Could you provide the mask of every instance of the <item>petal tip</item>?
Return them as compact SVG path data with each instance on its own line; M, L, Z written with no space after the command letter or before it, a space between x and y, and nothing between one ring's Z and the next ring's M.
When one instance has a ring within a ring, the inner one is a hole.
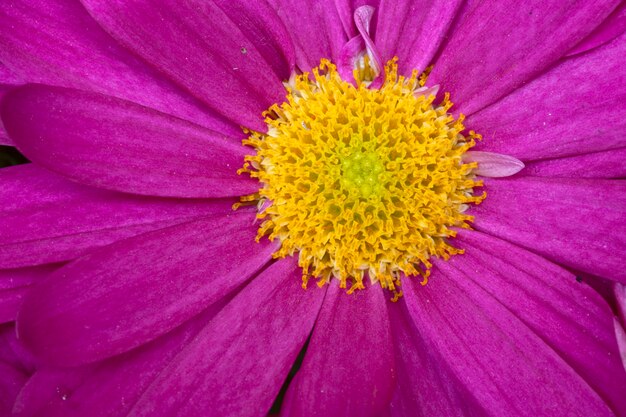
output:
M511 156L497 153L477 151L468 151L463 158L463 162L468 163L475 162L479 165L475 170L475 174L480 176L498 178L511 176L516 174L525 168L525 164L520 160Z

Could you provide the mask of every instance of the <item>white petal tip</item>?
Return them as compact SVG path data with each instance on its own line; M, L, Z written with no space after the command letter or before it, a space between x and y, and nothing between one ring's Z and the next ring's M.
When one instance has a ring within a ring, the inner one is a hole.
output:
M433 96L437 96L440 86L438 85L433 85L435 86L427 87L421 87L415 90L413 93L415 97L425 96L426 97Z
M479 176L496 178L506 177L514 175L521 171L525 166L523 162L511 156L502 154L488 152L474 151L468 151L463 157L464 163L476 162L479 166L475 169L474 173Z

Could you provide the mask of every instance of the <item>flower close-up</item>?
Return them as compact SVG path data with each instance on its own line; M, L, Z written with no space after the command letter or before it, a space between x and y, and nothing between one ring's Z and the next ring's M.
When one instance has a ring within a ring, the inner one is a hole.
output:
M464 0L106 0L3 0L0 4L0 404L0 415L20 417L391 416L626 416L626 181L626 3L618 0L530 0L525 2Z

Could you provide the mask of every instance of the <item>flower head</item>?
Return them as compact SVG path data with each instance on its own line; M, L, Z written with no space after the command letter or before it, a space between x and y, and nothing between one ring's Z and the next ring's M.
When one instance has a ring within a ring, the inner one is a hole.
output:
M624 177L625 121L623 5L616 0L500 2L344 1L291 0L229 1L30 1L8 0L0 3L1 142L18 148L32 163L0 170L0 319L16 323L18 340L34 357L36 370L17 394L26 375L11 371L9 400L17 416L265 416L284 386L280 414L307 416L454 415L625 415L626 376L620 356L624 333L606 301L573 274L589 274L624 283L626 192Z
M307 72L297 77L284 104L271 107L267 119L268 133L254 132L244 143L255 148L255 154L246 158L248 162L242 171L260 180L263 185L259 192L243 198L244 203L256 198L263 207L259 237L269 235L269 240L280 239L281 245L276 257L293 256L297 251L305 288L310 275L321 284L338 277L342 288L351 280L351 290L362 289L364 276L393 291L400 282L400 274L423 276L426 284L431 255L446 258L460 251L448 243L448 238L456 234L451 227L466 227L471 216L464 214L468 204L480 202L486 195L473 196L473 188L480 185L472 171L478 163L464 163L462 157L475 143L473 138L465 138L461 133L464 129L463 123L447 113L451 105L447 97L442 104L433 106L434 95L425 95L415 71L409 79L397 75L397 64L393 61L387 64L384 84L379 88L371 89L363 83L356 87L341 79L334 65L322 60L322 66L313 69L313 80Z

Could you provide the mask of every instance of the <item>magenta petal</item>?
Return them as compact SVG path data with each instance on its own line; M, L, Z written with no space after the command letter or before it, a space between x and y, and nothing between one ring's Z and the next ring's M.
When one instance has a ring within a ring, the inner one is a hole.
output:
M266 129L261 113L274 103L283 101L286 94L281 81L289 77L284 71L290 67L289 63L274 63L275 56L287 57L290 53L270 54L270 51L291 49L288 39L269 27L280 27L276 13L268 7L249 7L228 5L224 2L210 2L199 0L165 0L158 3L97 0L83 0L82 2L97 22L121 44L135 53L211 108L241 125L257 130ZM237 6L244 10L248 26L241 30L237 18ZM265 13L254 20L255 24L262 25L257 29L248 24L254 16L254 11ZM273 70L278 67L284 69L278 74Z
M0 39L0 59L25 82L41 83L94 91L132 101L205 126L235 135L239 134L237 126L211 114L209 110L116 43L89 15L78 1L70 0L41 1L19 0L7 0L0 3Z
M624 329L626 326L626 286L616 283L615 283L613 288L618 312L618 317L615 318L614 322L614 326L622 363L626 372L626 332Z
M393 329L398 381L397 388L390 406L391 416L396 417L429 417L433 416L452 417L459 416L472 405L472 398L462 390L458 389L458 381L449 373L437 354L436 350L426 345L418 331L398 303L389 306L391 323Z
M365 43L371 64L376 72L382 72L384 63L383 63L379 53L377 47L371 37L372 27L371 23L376 9L371 6L361 6L354 11L354 21L360 35Z
M375 41L385 62L397 55L399 72L410 76L412 70L423 71L431 62L459 9L462 4L461 0L417 0L411 1L381 0L378 12L378 20Z
M471 114L494 102L535 77L559 59L571 48L600 24L615 8L619 0L609 0L564 2L560 0L530 0L522 2L511 0L493 2L472 2L462 20L440 55L429 78L429 84L440 84L449 91L458 111Z
M44 278L57 268L57 265L43 265L43 266L15 269L0 269L0 323L4 323L14 321L21 305L24 297L30 289L31 285Z
M626 286L618 283L615 283L613 288L614 292L614 296L616 300L618 309L619 317L623 324L626 325Z
M559 177L582 178L621 178L626 177L626 147L622 148L614 149L562 158L534 161L527 164L523 172L527 175L542 177Z
M30 376L35 370L38 365L35 358L29 353L20 341L18 341L15 328L15 323L7 323L0 326L0 361L10 365Z
M568 52L568 56L585 52L602 45L621 35L626 29L626 3L622 2L593 32Z
M13 141L9 138L7 133L0 117L0 145L14 146ZM12 88L12 86L0 84L0 106L1 106L3 98L8 91Z
M477 229L525 247L555 262L581 271L619 281L626 282L626 270L623 264L626 254L626 182L606 180L580 180L523 177L515 179L485 179L487 198L482 204L471 209L471 214L475 216L474 224Z
M44 265L32 267L13 269L0 269L0 290L24 287L27 287L35 283L49 274L60 266L59 264L54 264L50 265Z
M342 79L356 85L353 72L356 67L361 56L366 47L363 39L361 35L357 35L351 39L345 44L337 61L337 69Z
M371 7L377 10L380 8L380 0L330 0L326 6L328 8L334 7L339 15L345 34L350 38L351 38L359 34L359 30L354 18L354 14L356 10L364 6ZM374 23L377 19L375 14L373 21ZM375 30L373 24L372 31Z
M69 392L79 386L82 380L96 366L90 365L82 367L59 369L44 368L36 371L24 385L16 399L14 404L12 417L52 417L55 412L50 412L49 407L58 402L66 402L69 398Z
M99 417L126 416L149 385L172 360L215 315L223 305L219 302L215 306L203 312L186 323L159 338L132 351L103 361L75 368L52 369L44 368L38 371L28 382L18 397L14 410L15 417L86 417Z
M614 324L617 343L619 347L620 356L625 372L626 370L626 332L618 320L614 318Z
M20 370L15 368L10 365L0 361L0 415L5 416L10 416L13 405L15 400L23 386L29 377Z
M10 322L15 320L19 309L25 296L29 292L29 287L18 287L16 288L0 289L0 324Z
M506 283L510 276L516 281L530 278L518 266L491 270L484 262L472 263L473 268L481 267L470 275L457 269L470 255L454 256L449 262L437 261L428 285L422 287L413 280L406 280L403 286L408 313L433 358L434 365L443 372L446 380L455 381L454 389L470 398L464 405L464 415L504 416L514 414L533 416L553 415L584 416L614 416L607 404L590 386L567 357L563 357L543 338L544 334L535 330L536 324L549 335L554 335L568 354L579 347L566 332L552 327L564 325L575 329L579 317L571 313L565 316L550 306L550 299L536 303L544 297L539 286L539 292L528 296L523 292L521 301L515 298L519 291L517 286ZM581 329L575 334L584 342L580 348L603 354L603 360L614 351L605 352L603 344L593 340L597 334L606 337L606 322L610 315L605 305L601 313L603 330L599 331L594 327ZM609 374L602 373L607 386L613 377L622 383L621 369L609 368ZM567 302L579 314L590 312L588 304L578 307L575 297ZM501 301L497 289L507 290L506 301ZM480 279L486 274L487 281L482 288ZM489 284L496 278L500 281L497 285ZM587 296L593 296L593 292L587 288ZM585 358L584 352L573 355ZM594 367L591 362L585 369ZM538 263L542 259L534 256ZM584 335L590 331L596 334ZM572 278L571 285L577 284Z
M134 235L184 222L203 216L232 213L232 200L182 200L142 197L101 190L76 184L31 164L0 169L0 268L15 268L73 259L85 254L90 250Z
M237 196L255 192L258 188L258 181L237 175L237 169L243 165L246 149L241 145L230 142L221 134L130 102L99 94L57 87L29 85L12 91L3 100L2 117L6 128L18 148L31 160L51 170L88 185L125 192L148 195L187 197L216 197Z
M312 336L301 368L289 387L285 400L283 416L377 416L387 409L395 388L395 362L387 306L388 300L379 285L375 285L349 295L333 281L329 288Z
M612 312L604 299L588 286L575 281L574 275L522 249L500 240L477 232L462 231L458 237L458 245L466 249L464 258L450 264L465 275L466 279L483 288L518 317L568 363L611 407L619 415L626 415L626 373L621 373L617 346L614 338Z
M477 131L485 134L485 138L476 148L511 155L524 160L543 159L583 154L622 147L626 147L626 137L623 133L626 129L626 89L624 81L626 73L621 59L626 53L626 35L591 52L565 61L540 77L519 89L497 103L468 118L466 125Z
M317 66L322 58L327 58L337 63L343 47L349 38L345 31L334 0L269 0L269 2L285 24L292 38L296 51L296 64L302 71L308 71ZM348 19L352 20L352 11L350 10ZM336 3L344 3L342 0Z
M294 259L288 258L277 262L257 277L219 313L173 361L152 384L134 408L129 417L179 415L189 417L222 416L231 415L240 417L265 415L269 409L298 353L304 344L315 322L325 291L314 287L304 291L301 287L301 271Z
M2 122L0 118L0 145L3 146L14 146L13 142L12 141L8 136L8 135L5 130Z
M356 86L353 72L363 55L367 54L376 74L380 74L372 85L382 82L384 64L381 59L376 46L371 37L371 25L373 17L375 13L375 9L370 6L361 6L354 13L354 22L359 34L350 39L343 47L340 55L336 62L338 71L342 78Z
M148 233L118 242L77 260L60 269L30 291L17 318L19 336L32 351L48 363L64 365L76 365L102 359L131 349L157 337L182 323L231 292L269 261L276 245L254 242L257 228L253 223L255 214L248 212L195 221Z
M276 12L265 0L250 2L235 2L228 0L212 0L237 26L248 39L253 42L255 47L281 80L287 80L293 71L295 64L295 50L291 41L291 37L284 24L277 16ZM275 40L275 42L268 42L268 40Z
M14 325L0 325L0 416L12 416L11 412L16 398L23 387L32 371L32 364L29 357L24 355L23 351L17 343Z
M7 68L5 64L0 61L0 84L7 85L17 85L25 83L21 78L17 76L14 72Z

